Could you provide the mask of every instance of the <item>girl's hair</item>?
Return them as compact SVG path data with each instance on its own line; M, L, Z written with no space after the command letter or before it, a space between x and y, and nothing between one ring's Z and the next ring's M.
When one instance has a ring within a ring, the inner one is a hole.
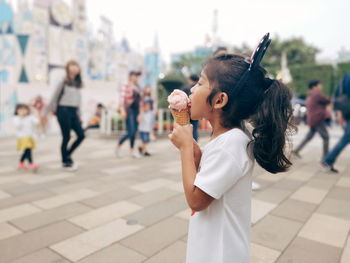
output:
M14 115L18 116L16 115L18 115L18 110L21 109L26 109L28 113L27 115L31 114L30 113L30 107L28 105L24 104L20 104L22 103L16 105Z
M79 69L81 72L80 66L77 61L73 60L69 60L71 61L68 61L65 67L66 75L65 82L70 82L74 81L78 88L82 88L83 87L83 83L81 77L81 73L80 71L75 78L76 79L70 79L69 74L69 67L72 65L79 67Z
M225 92L228 96L228 102L222 109L221 123L225 128L244 127L243 120L250 120L254 128L252 132L253 139L249 144L252 148L253 156L264 169L272 173L284 172L292 165L291 161L286 157L284 151L288 137L287 131L291 131L295 128L291 123L292 110L291 101L292 96L291 92L285 85L278 81L266 77L266 71L260 66L250 72L247 81L245 81L239 90L235 89L236 85L244 73L248 70L249 64L244 57L237 55L227 54L211 58L205 63L204 70L208 78L212 91L208 98L208 103L212 106L212 101L215 95L219 92Z

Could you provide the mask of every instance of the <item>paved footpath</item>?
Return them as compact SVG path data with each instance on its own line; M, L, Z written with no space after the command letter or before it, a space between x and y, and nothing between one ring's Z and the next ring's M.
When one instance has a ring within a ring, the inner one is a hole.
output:
M0 139L0 263L65 263L69 262L90 263L136 263L140 262L155 263L184 262L188 222L190 215L184 197L181 182L179 158L176 151L167 140L160 140L151 146L152 157L135 160L127 156L127 145L125 145L125 157L117 160L114 156L115 141L110 139L101 139L90 135L75 155L81 169L74 174L62 170L59 161L59 136L52 136L40 141L34 155L35 159L41 166L40 171L36 174L16 170L18 155L15 150L15 139ZM321 154L321 140L316 138L302 151L303 159L295 161L295 167L287 174L271 175L258 168L254 172L255 180L262 185L262 189L253 193L252 210L252 263L350 263L350 146L343 154L335 166L342 172L337 175L322 172L318 164ZM336 128L332 133L332 145L342 132ZM302 128L298 135L294 137L294 141L299 142L306 130ZM203 137L202 143L208 139Z

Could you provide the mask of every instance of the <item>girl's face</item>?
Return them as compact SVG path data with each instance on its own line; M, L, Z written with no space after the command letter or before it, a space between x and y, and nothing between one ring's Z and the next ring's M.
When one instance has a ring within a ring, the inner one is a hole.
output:
M212 107L208 104L207 99L211 92L208 79L203 70L200 76L200 77L200 78L196 85L191 88L191 93L190 97L191 105L191 119L196 120L198 120L204 118L208 119L209 115L211 111Z
M80 73L80 69L78 65L72 64L70 64L68 68L69 76L70 78L74 79L76 76L77 75Z
M18 111L18 115L22 117L27 116L29 113L27 109L23 107L21 108L19 108Z

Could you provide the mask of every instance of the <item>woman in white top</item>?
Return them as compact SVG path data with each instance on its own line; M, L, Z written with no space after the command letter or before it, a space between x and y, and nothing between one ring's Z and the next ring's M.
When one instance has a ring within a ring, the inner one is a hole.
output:
M266 71L258 65L262 56L254 63L254 54L250 61L238 55L223 54L217 57L210 58L205 65L198 82L191 90L191 118L196 120L204 118L210 121L213 131L210 142L201 151L192 138L192 128L176 125L173 133L169 135L172 142L180 151L182 163L182 173L184 190L188 204L195 213L190 220L187 248L187 263L221 263L225 262L246 263L250 260L251 188L254 159L265 169L272 173L284 172L292 165L284 153L286 134L292 112L290 101L292 92L280 82L266 78ZM247 134L244 123L248 118L254 127L252 135Z

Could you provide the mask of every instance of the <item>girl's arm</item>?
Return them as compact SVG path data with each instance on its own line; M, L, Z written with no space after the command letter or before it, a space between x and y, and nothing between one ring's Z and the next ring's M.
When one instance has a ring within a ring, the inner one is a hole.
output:
M200 189L195 186L194 183L197 173L197 169L194 154L194 146L192 136L192 127L183 127L179 125L175 124L175 127L173 133L169 135L169 137L173 144L180 150L182 165L182 175L184 190L187 202L191 209L195 211L199 211L203 210L208 207L214 198L204 192Z
M198 172L202 154L201 150L198 144L195 140L193 140L193 144L194 156L194 160L196 168L197 173Z

